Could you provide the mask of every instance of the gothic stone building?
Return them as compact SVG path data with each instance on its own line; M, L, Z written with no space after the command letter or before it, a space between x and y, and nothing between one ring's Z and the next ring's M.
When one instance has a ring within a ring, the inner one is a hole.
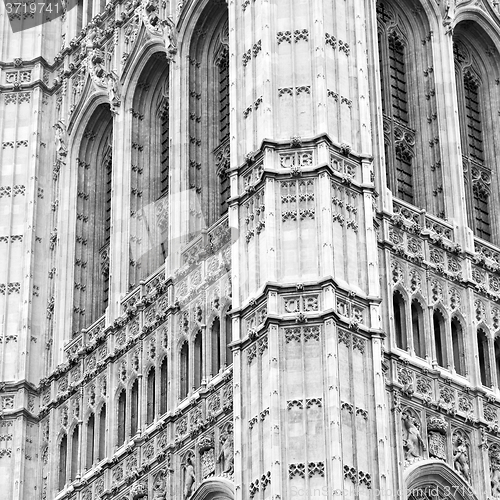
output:
M494 499L500 497L500 10L495 0L108 0L77 0L75 4L56 1L58 16L2 3L0 9L0 495L5 500L372 499Z

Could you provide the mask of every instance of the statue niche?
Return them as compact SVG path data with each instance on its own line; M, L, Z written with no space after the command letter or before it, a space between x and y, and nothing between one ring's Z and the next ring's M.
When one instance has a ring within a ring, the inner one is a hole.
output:
M190 450L185 456L183 463L184 478L183 499L185 500L189 499L192 495L194 491L196 478L194 465L195 459L194 453Z
M403 446L405 457L405 463L410 464L417 460L422 458L422 451L426 451L426 447L421 436L420 429L420 422L417 416L413 414L414 412L407 408L403 414L402 419L404 431L403 440Z
M234 454L233 435L233 431L232 424L230 423L226 425L221 434L220 442L221 444L220 451L217 460L217 462L221 464L221 475L227 477L232 478L233 473L234 469Z
M452 442L453 440L453 466L456 471L468 482L470 482L470 470L469 447L468 439L462 431L458 430L454 432Z
M500 446L496 444L492 444L489 448L490 474L491 492L492 498L500 498Z

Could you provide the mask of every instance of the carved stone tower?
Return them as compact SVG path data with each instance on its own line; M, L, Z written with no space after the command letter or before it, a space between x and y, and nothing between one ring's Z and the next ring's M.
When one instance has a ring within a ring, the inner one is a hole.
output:
M496 0L467 0L229 0L80 0L74 3L0 5L0 79L0 489L7 499L67 500L208 499L270 500L326 498L500 499L500 443L498 427L500 392L500 253L499 145L500 19Z

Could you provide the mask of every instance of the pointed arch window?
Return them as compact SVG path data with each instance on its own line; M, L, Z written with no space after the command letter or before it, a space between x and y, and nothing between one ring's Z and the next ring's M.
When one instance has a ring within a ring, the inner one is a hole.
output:
M444 368L447 368L446 338L445 337L445 324L444 319L442 315L439 311L435 310L433 314L433 330L434 336L435 358L438 365Z
M229 172L230 162L229 151L229 57L227 45L221 43L216 61L218 81L218 86L217 90L218 96L219 136L218 140L219 145L215 153L217 173L220 179L220 215L223 215L228 210L227 203L230 195Z
M189 390L189 347L187 342L184 342L181 348L180 355L180 399L183 399L187 397Z
M395 342L397 347L406 351L407 347L406 322L406 305L404 299L399 291L395 291L393 295L393 304L394 324Z
M137 379L136 379L132 386L131 393L131 406L130 410L131 418L131 436L133 436L137 433L138 429L139 419L139 383Z
M454 368L457 374L461 375L465 375L465 354L464 345L463 330L461 325L459 321L455 318L453 318L451 324L452 343L453 355Z
M194 342L194 389L198 389L201 385L203 377L203 338L202 333L203 332L199 331L196 336Z
M477 329L477 339L478 357L479 369L481 384L484 386L491 387L491 373L490 366L489 349L489 345L488 338L486 334L482 329Z
M500 388L500 337L496 337L494 343L495 368L496 372L496 380L497 388Z
M157 53L152 55L145 65L138 78L137 86L133 96L131 114L131 165L130 179L131 185L130 208L130 241L129 288L132 288L152 273L164 262L167 255L168 213L169 165L169 102L168 98L169 86L169 65L164 53Z
M220 321L217 317L213 322L211 330L212 364L211 374L214 376L218 374L220 370L221 366L221 342L220 335L221 337L220 326Z
M412 127L412 117L410 116L407 65L407 51L406 42L401 33L390 24L385 24L379 15L379 25L378 29L380 70L381 74L382 105L384 116L384 134L387 184L397 198L414 204L414 187L413 158L415 154L415 131Z
M153 368L148 372L147 383L147 405L146 424L149 425L154 421L155 411L156 395L156 391L155 372Z
M484 94L487 90L481 78L481 72L477 70L474 60L465 44L457 39L454 44L454 55L458 105L461 134L462 157L466 199L469 226L477 236L488 241L492 240L491 186L492 176L491 166L487 161L488 134L486 134L485 124Z
M167 368L168 368L167 358L165 357L161 363L160 372L160 414L162 415L167 412L168 406L167 402L168 402L167 396L168 392L168 372Z
M62 438L59 447L59 452L58 475L58 487L59 491L64 489L66 483L67 467L67 435L65 434Z
M232 342L232 319L229 310L227 312L226 310L225 321L225 365L228 366L233 363L233 353L230 345Z
M415 355L421 358L425 357L425 343L423 321L423 312L421 307L417 301L413 299L411 306L412 337L413 343L413 347Z
M191 42L189 53L190 72L189 79L189 164L188 183L190 191L190 205L198 211L190 220L190 233L195 235L204 227L210 226L227 212L227 201L229 197L230 137L229 72L229 34L227 6L215 0L209 0L196 25L195 33L204 32L204 37L194 36Z
M122 390L119 397L118 402L118 434L117 445L120 446L125 443L126 433L126 391Z
M89 418L87 422L87 431L86 454L86 468L89 469L92 467L94 459L94 453L95 431L95 418L93 412Z
M99 422L98 453L98 459L99 461L105 458L106 452L105 454L106 442L106 405L103 405L99 414Z
M76 207L74 287L73 302L73 333L77 334L84 328L88 327L104 313L108 304L109 296L110 239L111 223L112 165L113 122L109 106L101 104L95 111L84 131L78 154Z
M71 452L70 475L70 480L73 481L75 480L79 469L79 428L77 425L73 431L71 442Z
M166 99L162 102L160 111L161 131L161 156L160 183L160 197L164 196L168 193L169 183L169 110L169 106L168 99Z
M441 132L436 113L436 82L434 76L433 50L429 35L432 29L431 24L424 9L409 9L406 3L395 0L377 0L376 4L382 112L383 116L384 151L386 172L386 183L395 198L418 206L440 217L445 217L444 193L439 138Z

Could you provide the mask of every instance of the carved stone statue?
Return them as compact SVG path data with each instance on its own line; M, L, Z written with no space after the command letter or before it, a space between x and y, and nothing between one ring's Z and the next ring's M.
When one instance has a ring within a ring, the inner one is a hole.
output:
M153 500L166 500L167 490L166 471L161 471L154 477L153 486Z
M404 427L406 431L406 438L404 441L405 459L409 461L421 456L420 445L424 451L426 448L421 436L420 432L415 423L415 419L410 414L406 413L403 417L403 421Z
M233 439L231 434L229 432L222 436L221 441L222 446L217 461L222 463L222 472L225 474L232 474L234 469L234 452Z
M95 45L95 39L97 35L97 32L95 28L93 28L88 31L86 42L85 45L87 49L93 49Z
M453 462L455 470L460 474L468 481L470 480L470 474L469 476L470 468L469 463L468 450L466 444L461 436L457 436L455 440L453 452Z
M495 498L500 498L500 464L496 463L493 463L491 467L490 473L491 489L492 497Z
M174 22L170 16L167 16L164 22L165 26L165 43L167 51L167 58L172 59L177 52L178 48L177 35L177 31L176 26Z
M55 133L55 137L56 151L59 156L64 157L67 155L67 149L64 138L66 133L65 128L61 122L59 122L54 125Z
M121 100L118 91L118 77L115 72L112 71L107 74L106 86L109 99L111 105L112 111L117 107L120 106Z
M446 34L447 34L453 31L451 26L454 20L455 14L455 0L446 0L444 6L443 25L446 29Z
M191 457L187 457L185 466L184 471L184 500L190 498L193 492L193 488L195 481L195 473L194 468Z
M147 500L147 490L144 484L140 483L136 483L138 484L133 485L130 491L131 495L131 500Z

